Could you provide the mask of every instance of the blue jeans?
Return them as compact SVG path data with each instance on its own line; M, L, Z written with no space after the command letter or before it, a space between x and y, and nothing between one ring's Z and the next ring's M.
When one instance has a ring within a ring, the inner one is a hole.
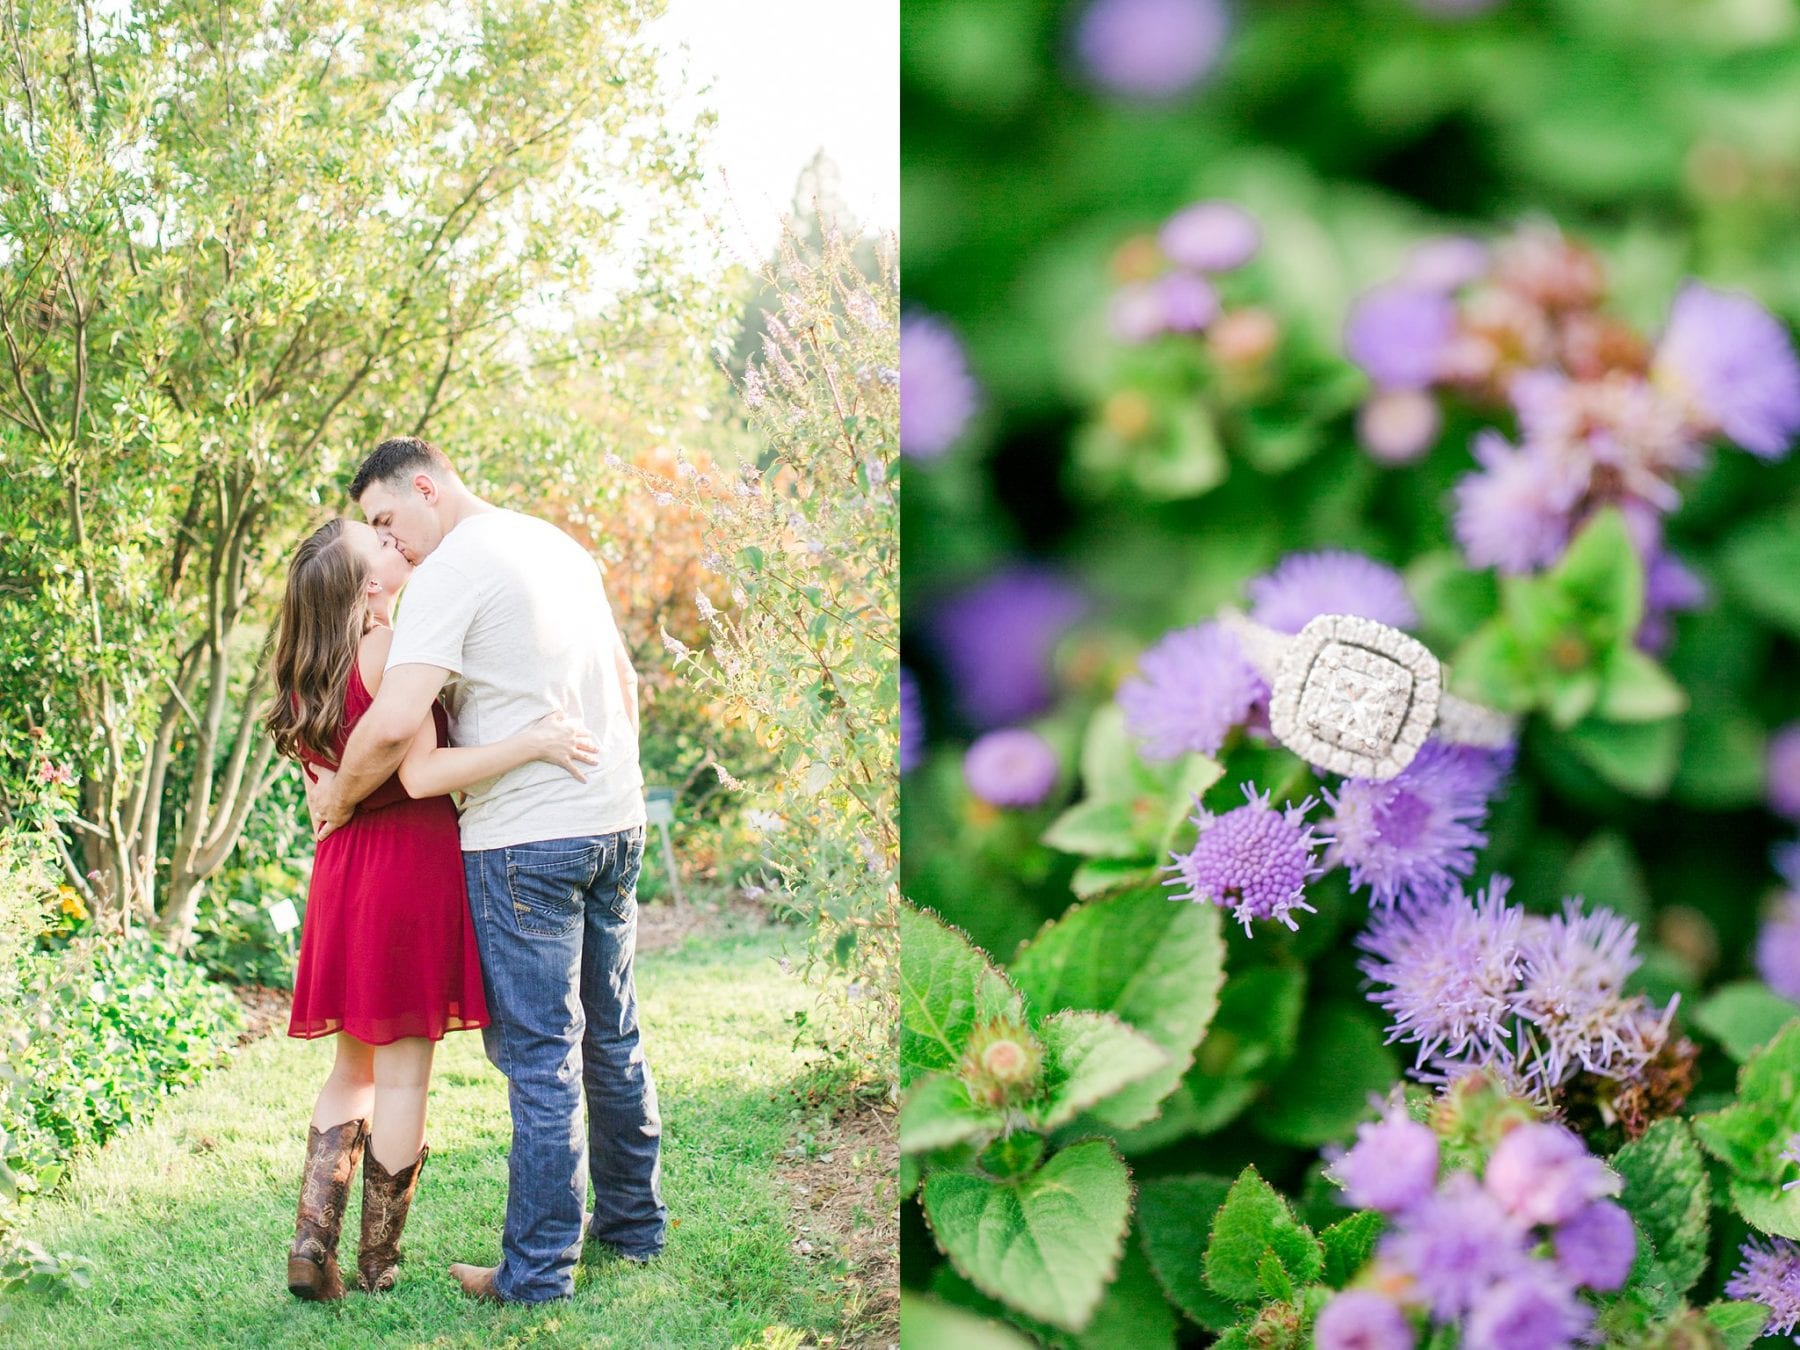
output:
M663 1245L667 1213L660 1196L660 1119L653 1079L640 1042L633 977L636 924L636 887L645 835L642 826L606 835L554 840L463 854L491 1022L483 1033L488 1057L508 1080L513 1130L502 1260L494 1281L502 1298L531 1303L570 1295L582 1244L584 1173L591 1176L595 1197L591 1236L625 1256L656 1255ZM589 1116L585 1135L580 1120L584 1088Z

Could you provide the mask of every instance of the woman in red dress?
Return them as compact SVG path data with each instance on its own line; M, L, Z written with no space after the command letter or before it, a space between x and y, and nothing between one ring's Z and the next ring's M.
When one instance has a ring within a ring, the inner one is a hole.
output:
M289 1034L304 1039L336 1035L336 1058L312 1115L294 1243L288 1256L289 1289L307 1300L343 1297L336 1248L351 1178L363 1158L363 1201L357 1284L371 1291L393 1286L399 1238L425 1158L424 1121L433 1048L447 1031L485 1027L489 1019L466 892L456 810L447 794L536 759L559 764L576 776L597 760L597 745L583 728L552 714L513 738L489 746L450 748L445 711L436 705L394 776L360 805L350 822L318 844L308 895ZM405 558L362 522L334 518L303 542L291 561L274 660L275 696L266 721L280 752L298 760L308 779L309 809L316 784L332 771L353 727L378 690L392 636L390 604L411 570Z

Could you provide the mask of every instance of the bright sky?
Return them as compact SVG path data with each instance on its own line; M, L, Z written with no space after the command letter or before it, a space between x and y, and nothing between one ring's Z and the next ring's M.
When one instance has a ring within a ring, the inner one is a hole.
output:
M668 13L647 30L668 50L675 69L687 68L689 88L712 87L699 98L718 112L708 184L708 208L735 242L747 231L757 255L774 242L801 169L821 147L837 165L844 204L867 226L897 230L899 218L899 0L669 0Z

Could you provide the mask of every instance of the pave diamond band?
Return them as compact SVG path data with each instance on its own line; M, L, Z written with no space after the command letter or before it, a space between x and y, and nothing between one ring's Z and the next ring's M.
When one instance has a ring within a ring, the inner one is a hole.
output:
M1285 634L1254 621L1228 606L1218 616L1238 640L1250 664L1271 684L1270 723L1276 739L1312 764L1349 777L1382 780L1397 775L1410 763L1430 733L1445 742L1500 748L1510 743L1516 732L1516 718L1444 692L1445 667L1420 641L1397 629L1356 615L1323 615L1312 620L1297 634Z

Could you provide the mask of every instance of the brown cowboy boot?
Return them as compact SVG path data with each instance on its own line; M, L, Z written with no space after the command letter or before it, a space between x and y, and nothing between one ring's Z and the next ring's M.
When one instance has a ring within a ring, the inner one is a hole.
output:
M357 1260L359 1288L368 1293L391 1289L396 1281L398 1264L402 1258L398 1245L418 1180L430 1150L424 1146L415 1162L398 1173L389 1173L378 1161L371 1146L364 1159L361 1231Z
M345 1296L336 1254L351 1179L369 1136L366 1119L355 1119L326 1129L310 1128L295 1233L288 1260L288 1287L295 1296L310 1300L334 1300Z

